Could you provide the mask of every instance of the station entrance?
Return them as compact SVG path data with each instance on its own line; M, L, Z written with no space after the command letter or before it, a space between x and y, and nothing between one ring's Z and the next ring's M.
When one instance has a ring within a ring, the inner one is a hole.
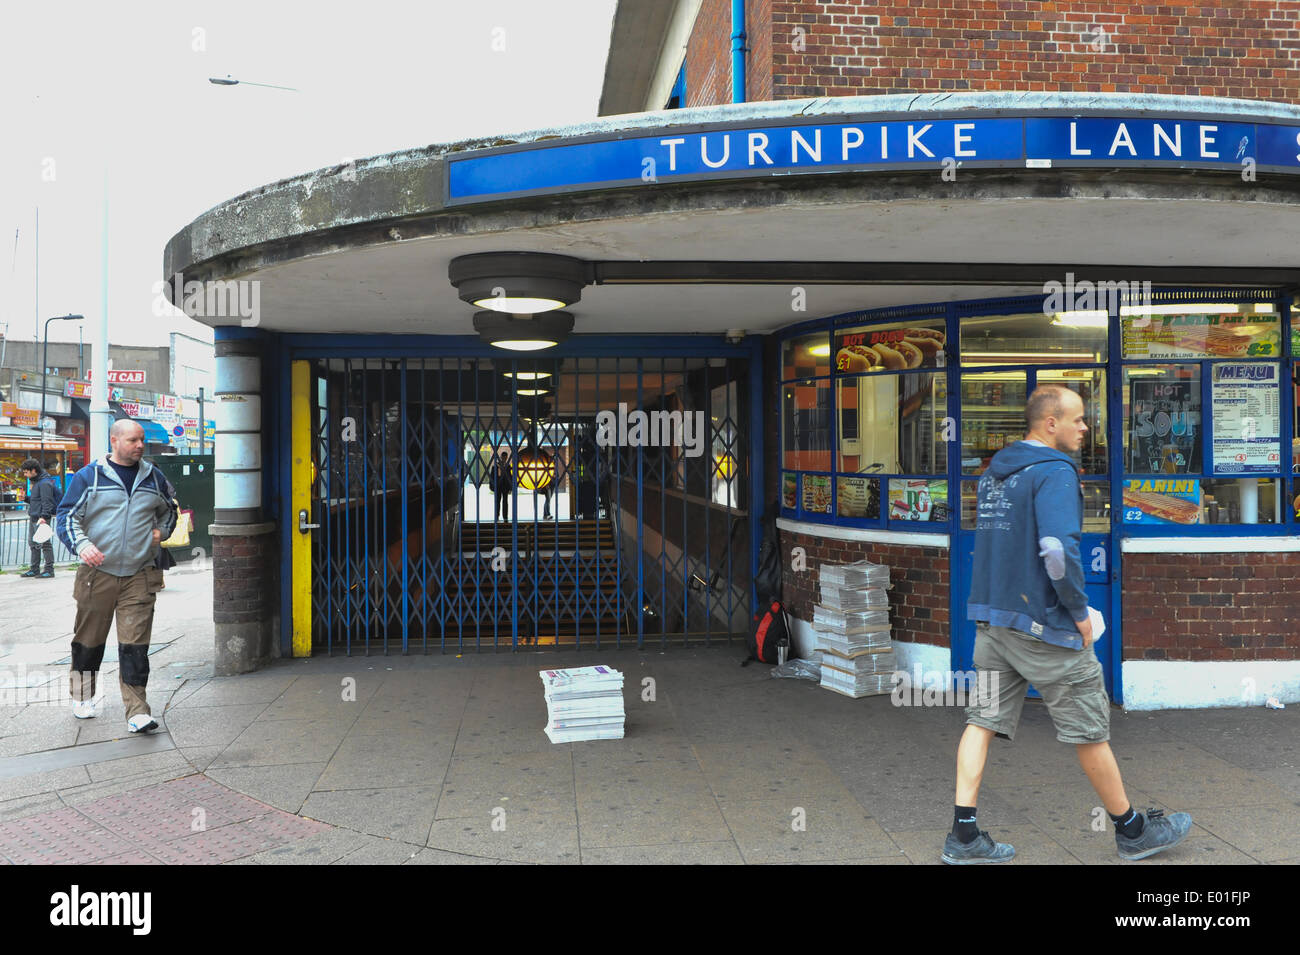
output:
M333 357L293 362L294 428L310 432L308 455L295 454L296 486L310 489L295 501L295 629L309 620L312 651L333 654L703 645L744 639L752 608L750 472L752 414L748 359L731 354L660 357Z

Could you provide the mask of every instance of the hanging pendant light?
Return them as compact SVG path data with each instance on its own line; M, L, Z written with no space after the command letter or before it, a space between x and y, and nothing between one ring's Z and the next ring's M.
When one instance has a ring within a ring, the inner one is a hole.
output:
M500 312L486 311L476 313L473 319L475 331L492 346L515 351L532 351L553 347L568 337L574 326L574 316L567 312L549 312L533 315L512 315Z
M530 422L531 426L524 448L518 456L516 468L518 485L521 489L529 491L540 491L551 485L555 478L555 462L552 456L540 448L537 439L536 418Z

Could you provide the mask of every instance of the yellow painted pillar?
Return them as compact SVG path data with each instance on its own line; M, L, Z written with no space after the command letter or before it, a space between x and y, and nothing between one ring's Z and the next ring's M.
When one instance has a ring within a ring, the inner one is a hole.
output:
M295 658L311 656L312 634L312 532L303 533L298 530L299 512L306 510L307 523L314 523L312 511L312 475L310 401L310 363L306 361L293 361L291 371L291 526L288 530L292 537L291 564L292 654Z

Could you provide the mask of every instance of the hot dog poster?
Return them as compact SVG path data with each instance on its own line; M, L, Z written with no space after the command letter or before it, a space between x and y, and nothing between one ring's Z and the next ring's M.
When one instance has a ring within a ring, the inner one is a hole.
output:
M1220 358L1254 358L1281 357L1280 319L1277 314L1241 314L1235 312L1220 314L1157 315L1122 318L1122 344L1124 359Z
M1200 523L1201 501L1200 481L1196 479L1166 479L1149 478L1126 480L1123 493L1123 519L1125 523L1168 525L1173 524L1189 525Z
M1226 363L1213 365L1212 393L1212 449L1214 473L1239 474L1277 472L1281 466L1279 441L1281 432L1280 411L1279 365L1272 362Z
M835 349L835 369L842 374L907 370L917 368L944 367L946 335L943 322L918 322L908 325L896 324L845 329L837 334Z

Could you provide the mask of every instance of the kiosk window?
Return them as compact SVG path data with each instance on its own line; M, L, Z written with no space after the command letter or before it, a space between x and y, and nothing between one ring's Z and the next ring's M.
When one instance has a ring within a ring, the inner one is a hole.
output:
M1081 468L1086 475L1104 475L1108 473L1107 408L1106 372L1102 369L1081 369L1053 370L1045 369L1037 372L1037 385L1054 384L1068 388L1080 396L1085 410L1085 420L1088 430L1084 435L1079 454Z
M1023 438L1025 429L1024 415L1026 398L1027 376L1025 372L990 372L982 373L964 372L961 377L962 400L961 457L962 473L972 475L983 474L993 455L1004 447Z
M794 470L831 471L831 392L829 379L815 381L797 382L785 385L782 390L783 467Z
M784 343L782 347L782 380L830 375L831 366L830 353L830 335L828 331L793 339Z
M1132 474L1199 474L1202 470L1201 372L1199 364L1127 366L1123 373L1124 456L1126 472Z
M872 473L934 475L947 473L947 454L943 431L946 408L946 384L943 374L880 374L837 378L836 384L838 419L838 471L854 475Z
M1033 314L964 318L961 322L960 362L964 366L1047 364L1104 364L1107 359L1107 329L1105 313L1062 312L1054 314Z

